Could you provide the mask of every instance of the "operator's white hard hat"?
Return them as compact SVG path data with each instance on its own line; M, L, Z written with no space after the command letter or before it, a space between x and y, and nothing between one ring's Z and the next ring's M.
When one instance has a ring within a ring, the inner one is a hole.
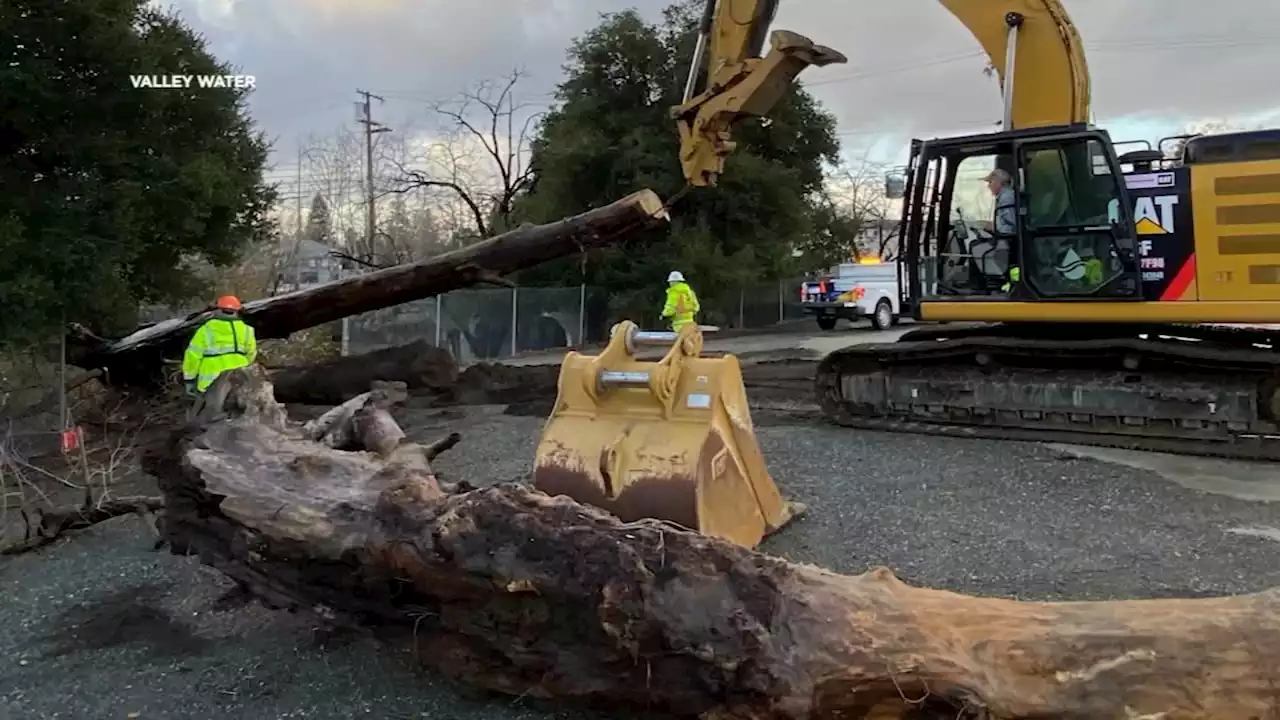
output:
M684 282L685 278L680 271L671 271L667 278L668 283L680 282Z

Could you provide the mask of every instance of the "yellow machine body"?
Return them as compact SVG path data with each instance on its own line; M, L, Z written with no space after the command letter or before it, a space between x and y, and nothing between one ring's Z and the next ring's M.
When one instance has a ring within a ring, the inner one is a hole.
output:
M701 358L702 336L697 326L687 326L678 333L642 333L631 321L616 325L609 345L596 357L570 351L562 363L556 404L545 426L536 454L534 487L550 495L561 495L607 510L627 522L649 518L665 520L751 549L795 517L803 507L784 500L768 472L753 430L740 364L735 356ZM636 346L664 340L672 345L660 361L647 361L636 358Z
M1170 269L1186 275L1173 292L1143 301L1027 302L983 298L978 302L966 299L927 298L920 302L919 319L934 321L1141 323L1221 323L1272 324L1280 322L1280 159L1189 165L1192 231L1191 255L1183 267Z

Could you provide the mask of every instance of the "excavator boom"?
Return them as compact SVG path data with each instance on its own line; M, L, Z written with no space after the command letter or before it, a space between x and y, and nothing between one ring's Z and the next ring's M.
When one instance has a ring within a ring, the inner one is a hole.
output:
M680 158L686 179L694 186L714 185L735 145L731 139L732 126L743 117L767 115L805 68L847 62L845 55L793 32L780 30L769 35L770 51L763 57L759 56L780 0L707 0L683 103L672 110L681 140ZM1006 129L1052 126L1087 122L1090 102L1089 76L1080 38L1059 0L939 0L940 4L965 25L982 46L1004 87ZM704 70L702 89L698 91L699 72Z
M942 5L963 23L983 48L1001 81L1006 103L1005 130L1088 123L1090 110L1090 85L1089 74L1080 36L1059 0L938 0ZM1004 85L1010 75L1013 80L1011 88Z

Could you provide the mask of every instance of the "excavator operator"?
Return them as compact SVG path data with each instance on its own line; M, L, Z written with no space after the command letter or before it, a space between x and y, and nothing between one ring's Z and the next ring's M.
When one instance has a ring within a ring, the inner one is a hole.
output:
M1016 259L1017 247L1016 237L1017 229L1016 222L1017 202L1011 176L1006 170L995 168L984 179L995 200L993 215L993 230L996 237L1001 239L1008 245L1009 261L1006 281L1000 290L1005 293L1011 293L1014 286L1020 282L1021 271Z
M993 170L985 177L988 187L995 199L994 220L995 234L1011 236L1016 234L1016 196L1012 186L1011 177L1007 171L998 168Z
M696 316L700 310L700 306L697 296L688 284L680 271L672 271L668 276L668 286L665 303L662 313L662 318L670 318L671 326L674 332L679 332L684 326L695 322Z

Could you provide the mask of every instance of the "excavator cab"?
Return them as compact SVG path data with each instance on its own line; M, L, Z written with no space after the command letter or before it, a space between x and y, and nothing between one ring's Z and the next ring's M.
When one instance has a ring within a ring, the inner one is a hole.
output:
M899 255L903 307L918 319L930 319L933 303L1027 303L1041 301L1142 300L1142 288L1132 207L1114 148L1106 132L1086 126L1064 126L913 142L910 162L902 182L902 251ZM1013 187L999 199L987 177L1000 169ZM1013 202L1012 211L999 223L999 202ZM886 178L886 190L894 190L895 178ZM1005 307L1001 319L1016 320Z

